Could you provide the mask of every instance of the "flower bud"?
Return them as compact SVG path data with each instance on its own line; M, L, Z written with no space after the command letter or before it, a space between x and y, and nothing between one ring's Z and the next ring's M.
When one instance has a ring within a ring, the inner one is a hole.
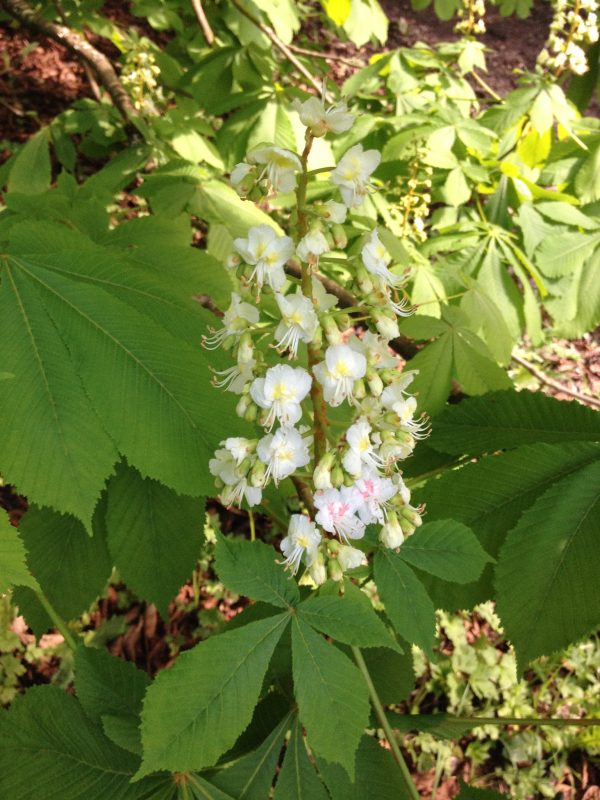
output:
M311 563L308 568L308 573L315 584L319 586L327 581L327 571L325 567L323 557L321 553L318 553Z
M400 547L404 540L404 533L400 523L395 512L389 512L387 518L386 522L382 527L379 534L379 538L384 546L394 549Z
M418 511L413 507L409 505L402 509L400 513L402 518L403 518L412 525L416 528L422 526L422 518Z
M249 477L249 481L252 486L257 488L264 486L266 467L264 463L257 459L252 467Z
M362 293L367 295L371 293L373 289L373 284L371 279L367 271L362 267L358 267L356 274L356 282L359 288Z
M337 559L331 559L328 563L328 574L330 579L338 582L343 580L343 570Z
M380 335L389 342L392 339L397 338L400 334L396 318L387 314L381 309L373 308L371 314L372 318Z
M366 557L362 551L348 545L341 545L339 551L337 559L341 568L345 571L356 568L366 562Z
M332 488L331 477L331 471L335 458L335 454L332 452L327 452L320 460L314 472L313 477L314 485L317 490L323 490Z
M247 409L244 415L244 419L249 422L255 422L257 418L258 414L258 407L253 402Z
M332 345L341 343L342 339L341 333L335 320L333 317L326 315L321 319L321 325L328 343Z
M367 370L367 381L371 394L376 397L379 397L383 391L383 382L377 372L373 370Z
M334 244L336 249L345 249L348 243L348 238L345 230L343 226L339 224L334 224L331 229Z
M243 364L252 362L254 355L254 348L251 335L247 332L241 335L237 356L238 363Z
M359 379L354 382L353 389L353 394L356 399L360 400L366 397L366 389L364 381L361 379Z
M251 405L253 405L252 399L249 394L243 394L240 398L236 406L236 412L237 416L243 418Z
M339 488L344 482L344 473L342 469L338 464L332 469L331 476L331 482L335 488Z

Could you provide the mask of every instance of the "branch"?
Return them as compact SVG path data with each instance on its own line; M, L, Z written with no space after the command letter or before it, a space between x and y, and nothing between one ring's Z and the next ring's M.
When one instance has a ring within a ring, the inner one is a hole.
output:
M215 40L214 34L206 16L203 8L201 0L191 0L191 4L195 13L197 19L209 47L213 47Z
M290 62L306 79L316 90L321 95L322 88L314 77L295 56L289 47L280 39L272 28L264 23L244 6L240 0L231 0L236 9L253 23L257 27L269 38L277 49L279 49ZM324 99L329 100L331 99L327 92L324 92Z
M0 6L24 26L39 32L63 45L70 52L91 68L96 74L100 82L107 91L115 105L125 120L136 115L135 109L127 93L121 84L109 59L94 47L80 34L63 25L47 21L43 18L23 0L0 0Z
M358 305L358 302L354 295L332 279L319 272L313 272L313 274L323 285L327 292L335 296L340 302L341 308L351 308ZM413 358L417 352L417 348L411 340L404 336L400 337L390 341L389 344L392 350L406 360ZM285 270L287 274L301 281L301 267L296 263L291 261L286 264Z
M511 359L526 369L542 383L554 389L570 396L578 400L582 403L596 408L600 408L600 400L590 396L582 394L565 386L560 382L548 377L540 370L532 364L521 357L513 354Z

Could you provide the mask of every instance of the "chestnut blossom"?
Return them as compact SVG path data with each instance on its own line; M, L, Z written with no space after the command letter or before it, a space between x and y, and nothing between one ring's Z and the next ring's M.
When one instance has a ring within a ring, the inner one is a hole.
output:
M336 344L327 348L324 361L317 364L313 367L313 372L323 387L325 400L332 406L338 406L346 399L353 403L354 399L354 382L364 377L366 370L366 357L344 344Z
M284 265L294 253L293 243L290 237L277 235L276 231L268 225L261 225L249 228L247 239L237 238L233 241L234 246L245 262L254 267L250 280L256 279L259 290L266 283L275 291L281 291L285 282Z
M316 558L318 546L321 540L321 536L314 523L306 516L302 514L293 514L290 518L287 535L280 544L280 549L286 558L284 562L294 575L297 573L303 556L306 564L310 565Z
M302 341L308 343L314 338L319 322L312 301L297 290L296 294L284 295L276 294L275 298L282 316L281 320L275 332L276 347L281 350L289 349L291 358L296 358L299 342Z
M255 306L245 302L242 302L240 296L236 293L232 293L230 306L225 312L222 319L223 324L223 328L219 330L210 329L213 335L209 337L203 337L203 346L208 349L217 349L227 337L245 329L249 325L256 324L259 319L259 311Z
M383 391L381 398L382 405L386 408L393 410L398 415L398 422L401 427L407 429L415 439L420 439L427 438L429 425L427 421L416 422L413 418L416 411L417 403L416 399L412 396L406 397L401 386L393 383Z
M299 421L302 415L301 403L310 390L312 379L306 370L302 368L293 368L285 364L279 364L274 367L268 369L264 378L256 378L250 388L251 397L260 407L268 411L264 424L269 430L273 425L276 418L281 424L293 424Z
M380 283L386 286L396 286L401 282L401 278L389 271L388 266L391 262L391 256L381 241L377 229L373 229L367 242L363 247L361 251L361 255L363 263L366 269L380 281Z
M323 216L332 223L337 224L342 224L346 221L347 213L347 207L342 203L337 202L333 200L328 200L323 206Z
M381 161L381 154L376 150L370 150L364 151L362 145L358 144L349 149L339 162L337 166L331 173L331 181L339 188L344 204L349 207L356 207L361 205L369 187L369 178Z
M307 440L294 428L290 426L283 426L277 430L275 434L270 434L259 440L257 447L257 453L260 460L266 465L265 482L272 476L276 484L293 473L300 467L306 466L310 460Z
M315 493L314 504L318 511L315 518L317 523L327 532L336 534L344 541L351 539L358 539L364 537L365 525L356 515L360 501L351 487L343 487L339 489L334 488Z
M262 500L262 493L261 489L249 485L247 474L240 469L243 461L253 448L253 444L250 440L234 438L230 438L221 443L225 446L215 452L215 457L209 461L209 469L212 475L220 479L224 485L221 491L221 500L225 506L232 505L241 505L244 498L250 507L256 505Z
M296 172L301 171L302 165L298 156L290 151L274 146L267 146L255 150L248 154L248 162L265 166L263 172L258 176L259 181L266 175L268 182L276 192L292 192L296 186Z
M353 569L366 563L367 560L365 554L360 550L348 545L341 545L337 553L337 560L342 570L345 571Z
M305 262L313 261L318 263L319 256L329 251L329 245L325 237L321 231L316 230L308 233L301 239L296 249L296 253L301 260Z
M360 500L358 506L358 513L361 520L366 524L377 522L382 523L385 518L385 514L388 503L398 492L393 480L389 478L384 478L373 472L367 472L355 482L353 489Z
M313 136L317 137L324 136L327 132L342 133L348 131L354 123L354 115L348 111L346 103L339 102L325 110L323 101L313 96L303 102L296 100L294 105L299 114L301 122L310 130Z
M381 465L381 460L377 455L373 444L370 437L372 428L368 421L365 417L361 417L352 425L348 429L346 433L346 440L348 445L348 449L343 458L342 463L346 471L353 476L358 477L362 474L364 466L369 467L373 470L377 470Z
M379 536L380 541L388 548L395 549L401 546L404 540L404 533L396 514L392 512L383 526L380 531Z

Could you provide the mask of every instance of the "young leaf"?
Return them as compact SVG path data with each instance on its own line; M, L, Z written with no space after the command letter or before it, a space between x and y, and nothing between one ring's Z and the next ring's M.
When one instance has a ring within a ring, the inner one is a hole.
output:
M329 800L329 795L316 773L307 753L301 726L298 720L296 720L286 751L280 774L277 781L273 800Z
M5 264L0 292L0 340L12 342L4 352L3 367L15 375L11 381L0 381L0 403L4 412L0 416L0 434L3 443L0 464L2 474L28 496L29 500L77 516L89 529L94 508L106 479L118 457L115 445L106 432L85 391L76 367L67 348L38 293L15 264Z
M567 232L552 235L545 239L536 251L536 261L541 271L548 277L559 277L571 273L583 265L586 261L596 250L600 242L600 234L594 234L574 232Z
M451 331L449 330L438 339L420 350L411 361L411 369L419 370L410 389L417 395L419 410L434 415L440 412L446 404L452 385L453 337Z
M262 542L234 541L219 535L217 540L215 568L219 577L226 586L233 591L256 600L261 600L272 605L284 608L295 605L299 602L300 596L296 581L284 571L283 567L276 563L277 554L273 547Z
M112 565L100 527L102 508L95 517L94 536L89 536L80 521L71 516L59 514L48 509L31 506L21 522L20 533L28 553L27 560L44 593L59 614L66 619L76 618L89 607L104 588L110 576Z
M40 686L30 689L14 703L10 710L0 714L0 738L3 743L0 753L0 796L8 798L43 798L47 800L80 800L88 797L97 800L175 800L176 787L170 776L156 776L131 785L130 781L138 764L138 757L116 746L103 735L101 728L89 720L74 697L55 687Z
M407 642L416 644L431 655L435 629L435 609L423 585L408 566L404 563L399 554L386 548L381 548L375 556L374 569L375 580L387 614L399 635L403 637Z
M8 191L31 195L40 194L49 188L51 179L51 166L49 150L49 127L44 127L28 139L25 145L19 151L15 157L10 170L8 181Z
M132 663L111 655L106 651L89 647L79 647L75 654L75 686L78 699L86 714L91 720L104 725L105 732L111 740L125 749L141 755L141 745L139 728L143 697L150 682L149 677ZM110 733L119 731L115 739ZM116 720L121 723L117 729Z
M434 449L457 455L474 455L539 442L600 441L600 413L576 403L560 401L538 392L500 391L478 398L473 398L447 409L443 414L437 417L434 429L428 443Z
M307 733L309 745L318 756L341 765L350 778L354 779L355 767L355 753L368 721L369 713L368 690L358 669L340 650L329 644L306 623L296 615L292 627L292 645L294 690L299 709L299 718Z
M259 747L222 770L208 776L212 784L239 800L264 800L269 794L284 741L285 733L289 729L291 713L288 713L278 724Z
M584 468L552 486L524 513L516 527L510 532L500 554L496 574L499 612L508 637L514 644L519 664L522 670L533 658L559 650L592 630L600 617L600 597L597 588L600 583L600 561L594 555L597 551L597 536L600 525L600 461Z
M451 519L427 523L407 539L400 549L400 557L411 565L450 582L462 583L470 583L479 577L486 563L492 560L483 549L471 529L461 523Z
M181 655L171 669L161 672L147 692L142 714L142 739L144 755L138 778L158 770L181 771L197 770L213 765L219 757L231 747L250 721L270 659L289 619L287 613L252 623L242 628L211 637Z
M0 513L0 594L4 594L14 586L27 586L35 590L38 586L36 581L30 573L27 564L27 553L22 540L16 528L12 526L6 513L3 509Z
M108 547L119 573L128 586L141 597L155 604L166 618L168 603L191 574L196 565L203 537L204 515L204 500L182 496L151 478L142 478L137 471L122 464L108 485L106 522Z
M300 604L297 610L298 616L313 627L340 642L361 647L393 647L394 643L390 634L375 612L370 601L364 593L350 582L345 581L345 595L324 595L306 600Z

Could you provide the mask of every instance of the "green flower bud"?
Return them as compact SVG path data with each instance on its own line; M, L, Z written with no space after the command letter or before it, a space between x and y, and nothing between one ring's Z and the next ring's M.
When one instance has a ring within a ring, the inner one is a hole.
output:
M342 469L338 464L332 469L331 476L331 481L334 487L339 488L344 482L344 473Z
M345 230L343 226L339 224L334 224L331 229L334 244L336 249L345 249L348 243L348 238Z
M384 386L381 378L375 370L367 370L367 381L370 391L373 396L378 397L382 394Z

